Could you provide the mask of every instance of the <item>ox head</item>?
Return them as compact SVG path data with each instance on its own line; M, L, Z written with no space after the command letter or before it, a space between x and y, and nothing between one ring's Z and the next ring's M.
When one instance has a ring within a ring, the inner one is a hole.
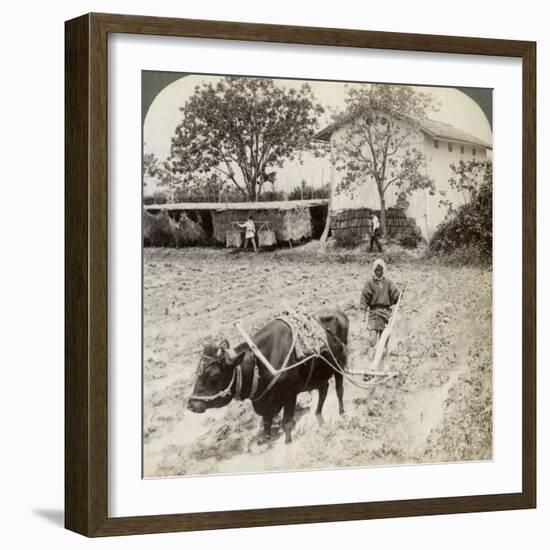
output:
M192 394L188 400L187 408L191 411L197 413L203 413L206 409L223 407L231 401L234 393L235 367L242 362L245 352L237 354L230 348L228 341L224 340L221 344L217 345L212 342L205 342L197 370L195 383Z

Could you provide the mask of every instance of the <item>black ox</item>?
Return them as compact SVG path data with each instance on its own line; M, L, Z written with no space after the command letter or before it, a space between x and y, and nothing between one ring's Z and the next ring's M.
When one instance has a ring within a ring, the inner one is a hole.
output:
M188 400L188 410L202 414L206 409L226 406L233 399L250 399L256 413L262 417L266 436L270 437L273 418L283 409L283 427L286 443L291 442L291 432L295 424L294 417L298 393L318 389L319 396L316 414L318 421L322 423L322 410L327 394L330 378L334 375L340 415L344 413L343 400L343 381L340 369L345 369L349 321L346 315L338 310L328 309L318 312L318 317L326 332L329 349L322 353L322 358L314 357L294 368L286 369L274 378L263 363L256 357L245 341L232 350L226 340L221 345L205 344L197 372L197 377L192 396ZM252 341L276 370L281 369L292 345L292 330L282 319L275 319L267 324L252 337ZM301 360L293 349L287 365L291 366ZM335 364L336 369L326 363Z

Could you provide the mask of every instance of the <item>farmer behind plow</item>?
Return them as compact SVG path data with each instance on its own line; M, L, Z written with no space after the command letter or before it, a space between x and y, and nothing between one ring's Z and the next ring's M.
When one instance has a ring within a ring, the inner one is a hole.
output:
M367 321L367 337L369 349L367 355L370 365L374 358L377 344L391 317L391 307L398 302L400 293L397 287L391 280L386 277L386 267L385 262L381 259L376 259L373 265L373 276L366 283L361 294L360 306L364 313L364 320ZM368 380L369 375L365 375Z

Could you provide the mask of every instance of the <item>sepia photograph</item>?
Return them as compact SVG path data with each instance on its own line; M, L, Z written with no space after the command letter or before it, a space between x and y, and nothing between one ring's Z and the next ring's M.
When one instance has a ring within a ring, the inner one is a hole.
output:
M493 89L415 85L411 83L349 82L142 71L142 456L143 478L253 473L488 461L493 459Z

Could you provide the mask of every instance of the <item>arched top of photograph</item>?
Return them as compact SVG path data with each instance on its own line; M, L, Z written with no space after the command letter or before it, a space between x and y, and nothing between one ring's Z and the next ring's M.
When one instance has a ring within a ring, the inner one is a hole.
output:
M160 161L169 157L173 136L177 125L181 119L181 109L201 85L208 84L215 85L226 76L209 75L166 73L159 71L146 71L148 80L144 84L149 90L148 94L144 94L143 117L143 130L144 154L154 154ZM433 107L426 113L435 123L439 122L476 137L485 142L492 143L492 91L488 89L462 89L449 87L409 86L414 90L427 94L433 98ZM318 120L318 129L322 130L333 122L333 115L345 109L346 89L356 87L360 88L363 84L309 80L283 79L266 79L262 80L272 80L275 86L290 89L299 89L305 82L311 89L314 96L325 110Z

